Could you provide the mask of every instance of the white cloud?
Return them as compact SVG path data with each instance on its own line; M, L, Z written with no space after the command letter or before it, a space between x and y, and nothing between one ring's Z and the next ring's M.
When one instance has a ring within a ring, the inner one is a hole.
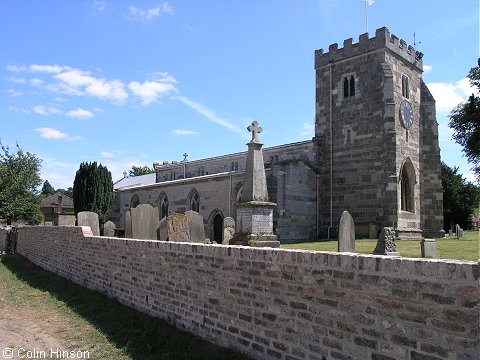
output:
M45 65L31 64L28 69L30 72L39 73L59 73L63 71L64 71L65 67L57 65Z
M160 16L162 14L166 14L173 15L173 10L171 6L170 6L168 2L163 3L158 5L152 8L143 10L133 6L130 6L128 9L130 14L133 19L137 18L143 20L150 21L156 17Z
M115 156L113 153L105 151L102 151L101 154L101 156L107 158L111 158Z
M432 66L428 65L423 65L423 69L424 73L430 73L432 70Z
M60 91L68 94L79 95L86 94L97 97L103 100L112 101L116 103L122 103L129 97L125 90L122 82L118 80L109 80L102 78L96 78L89 73L78 69L74 69L55 75L55 76L61 83L58 89ZM52 90L56 90L53 87Z
M305 124L304 122L303 127L301 130L301 135L304 136L314 136L314 132L315 128L314 125L306 123Z
M436 108L437 112L442 113L448 113L460 103L465 102L470 95L476 91L472 86L471 88L468 78L465 78L460 80L455 83L428 83L427 85L432 94L436 101Z
M9 106L8 109L9 111L19 113L30 113L30 111L25 109L20 108L15 106Z
M6 67L7 71L14 72L23 72L27 71L27 67L25 67L14 65L7 65Z
M6 89L7 94L11 97L17 97L22 95L22 92L17 90L12 89L8 89L7 91Z
M37 87L40 87L44 85L44 81L40 79L36 78L33 78L28 81L33 85Z
M99 11L103 11L107 8L108 4L107 1L101 0L95 0L91 5L91 7L95 9L95 10L101 12Z
M174 92L175 93L179 93L173 84L177 82L172 76L166 73L156 73L154 79L150 81L146 81L142 84L136 81L129 82L128 88L132 91L134 95L140 98L143 106L149 106L154 102L158 101L161 96Z
M61 140L70 140L68 141L74 140L74 138L65 133L64 133L59 130L53 128L43 127L42 128L38 128L34 130L39 133L41 137L46 139Z
M35 113L42 115L61 114L63 113L63 111L53 107L49 107L44 105L37 105L32 108L32 111Z
M19 84L24 84L26 83L26 79L25 78L21 78L12 77L8 78L9 81Z
M198 135L199 133L194 131L186 130L173 130L172 133L177 136L182 135Z
M201 104L190 99L186 97L179 97L176 98L189 107L202 115L211 121L241 135L244 137L248 138L248 137L245 131L243 131L234 125L229 122L229 121L218 116L215 112Z
M84 119L88 119L93 117L94 115L95 114L87 110L81 108L77 108L66 113L67 116L75 118Z

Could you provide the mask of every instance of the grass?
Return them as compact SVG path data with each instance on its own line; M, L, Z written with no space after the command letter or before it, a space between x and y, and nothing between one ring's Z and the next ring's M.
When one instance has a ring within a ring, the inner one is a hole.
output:
M480 235L479 231L466 231L464 237L458 241L456 237L450 237L437 239L437 254L440 259L454 259L461 260L478 261L480 257ZM291 244L282 244L281 247L288 249L298 249L320 251L338 251L338 244L337 240L325 240L327 241L310 242ZM421 258L421 253L420 240L402 240L396 242L396 248L402 257ZM356 239L355 249L357 253L366 254L371 254L375 248L377 241L368 239Z
M28 326L39 326L55 339L60 341L63 349L89 351L91 359L246 359L244 356L228 349L220 348L187 333L178 330L164 322L124 306L98 293L83 288L34 265L19 255L0 255L0 313L8 314L15 319L27 318ZM35 338L30 345L35 347Z

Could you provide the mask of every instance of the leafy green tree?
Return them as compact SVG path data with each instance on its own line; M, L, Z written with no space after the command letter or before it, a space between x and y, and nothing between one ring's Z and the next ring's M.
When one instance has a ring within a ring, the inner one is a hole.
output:
M480 188L472 183L466 181L458 172L458 167L452 168L442 162L442 175L443 197L444 228L447 232L454 224L458 224L465 229L470 227L471 223L469 220L477 207L478 207L480 199Z
M57 192L60 192L65 195L73 199L73 187L68 187L68 189L67 190L63 189L57 189Z
M91 211L97 213L99 218L100 228L102 229L105 219L105 214L109 207L113 198L113 184L111 174L106 167L105 167L94 162L92 163L81 163L79 170L77 170L73 186L73 195L75 215L82 211Z
M53 187L48 181L49 180L45 180L45 181L43 184L42 191L41 189L41 194L47 196L53 195L55 193L55 189Z
M23 220L30 224L38 224L43 221L43 215L40 210L40 202L41 198L38 193L38 189L42 182L40 178L41 159L31 153L23 151L17 143L16 148L16 152L12 152L8 146L4 146L0 141L1 154L0 152L0 218L5 218L9 222L19 220Z
M155 170L147 166L142 166L144 167L138 166L140 167L135 166L131 166L133 167L129 170L129 175L130 177L144 175L150 174L155 172Z
M479 95L480 89L480 58L478 58L478 65L470 70L468 75L471 85L477 88L477 94L471 94L467 102L460 104L451 112L449 126L454 130L453 139L462 146L468 161L473 164L473 169L478 180L480 183L480 99Z

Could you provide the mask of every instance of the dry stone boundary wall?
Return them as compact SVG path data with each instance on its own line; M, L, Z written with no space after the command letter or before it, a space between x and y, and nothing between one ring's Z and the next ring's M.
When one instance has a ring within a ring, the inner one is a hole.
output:
M17 251L38 265L88 288L93 289L141 311L166 320L177 326L219 345L234 348L254 358L265 359L479 359L479 264L472 262L395 258L362 255L199 244L111 238L93 236L88 227L24 227L19 229Z

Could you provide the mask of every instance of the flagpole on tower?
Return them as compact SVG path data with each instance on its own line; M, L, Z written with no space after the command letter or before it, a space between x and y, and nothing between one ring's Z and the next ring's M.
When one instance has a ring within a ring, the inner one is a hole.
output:
M365 7L366 23L366 31L368 34L368 7L372 5L373 4L375 0L365 0Z

